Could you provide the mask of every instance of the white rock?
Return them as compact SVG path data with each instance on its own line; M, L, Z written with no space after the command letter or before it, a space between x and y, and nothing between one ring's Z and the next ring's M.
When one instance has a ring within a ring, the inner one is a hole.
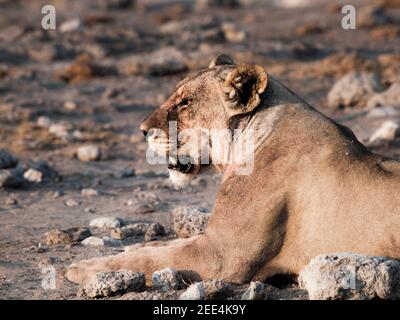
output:
M396 106L400 106L400 83L393 83L386 91L373 95L369 100L367 106L372 109L373 108L379 107Z
M238 43L243 42L246 38L246 33L242 30L238 28L235 24L226 22L222 24L222 29L224 33L225 38L230 42Z
M172 290L177 290L181 288L182 286L182 279L179 273L174 269L168 268L167 268L153 272L152 278L153 286L159 290L164 292Z
M363 73L351 72L346 75L336 82L328 94L327 101L329 106L334 108L343 107L366 107L368 99L374 94L382 90L381 84L377 75L370 73Z
M347 253L342 253L338 254L332 254L320 255L312 259L308 265L300 272L299 279L300 288L307 289L310 299L314 300L337 299L343 299L366 300L378 298L385 299L396 299L400 298L400 262L382 257L370 257L357 254Z
M93 145L89 145L87 146L83 146L78 148L77 152L77 156L80 161L85 162L99 160L101 154L100 149L99 147Z
M117 247L122 245L122 241L118 240L115 240L108 237L99 238L99 237L92 236L85 239L81 242L82 245L87 246L104 246Z
M286 8L295 8L304 7L310 5L311 1L312 0L274 0L275 5Z
M29 168L24 174L25 181L26 180L30 182L38 183L42 182L43 177L43 173L40 171L35 169Z
M98 273L88 281L80 291L79 290L80 295L91 297L91 298L112 296L116 294L128 292L133 291L140 291L144 289L145 285L145 275L140 272L122 271L114 272L102 272Z
M98 196L98 191L96 189L88 188L84 188L86 189L82 189L81 192L82 195L87 197Z
M121 226L121 222L117 218L111 217L100 217L95 219L94 219L90 222L89 226L95 228L106 228L110 229L114 228L118 228Z
M249 286L245 292L243 294L241 298L241 300L259 300L263 299L264 295L264 290L265 286L264 283L257 281L255 282L251 282Z
M74 199L68 199L66 202L66 206L71 207L75 207L80 205L80 202Z
M97 237L93 236L92 236L85 239L81 242L82 245L87 246L104 246L104 242L102 238Z
M400 129L399 124L393 121L389 120L390 121L385 121L381 126L370 138L369 143L373 143L379 141L392 141L398 137L400 136Z
M204 300L205 298L205 291L203 286L201 282L197 282L188 287L186 291L185 291L179 296L179 300Z
M59 31L63 33L74 31L75 31L81 28L82 27L82 23L80 19L73 19L63 22L59 27Z
M70 126L70 125L63 123L59 123L57 124L51 124L49 128L49 132L55 136L61 139L68 140L70 137L70 132L69 134Z
M37 125L40 127L45 128L49 128L51 125L51 120L50 118L45 116L42 116L37 119Z
M71 101L66 101L63 106L64 108L65 109L69 111L73 111L77 109L77 104L75 102Z

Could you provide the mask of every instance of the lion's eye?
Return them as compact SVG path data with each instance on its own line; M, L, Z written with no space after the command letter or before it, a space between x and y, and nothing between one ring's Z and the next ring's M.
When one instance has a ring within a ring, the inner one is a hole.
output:
M189 105L190 101L189 99L184 99L182 100L181 100L177 106L177 109L181 109L185 108Z

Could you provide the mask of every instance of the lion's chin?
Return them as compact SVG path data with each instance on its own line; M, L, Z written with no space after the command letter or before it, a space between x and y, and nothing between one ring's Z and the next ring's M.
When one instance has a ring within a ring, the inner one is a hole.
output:
M192 175L190 174L182 173L176 170L170 169L169 172L169 177L172 184L176 189L181 189L187 187L192 179Z

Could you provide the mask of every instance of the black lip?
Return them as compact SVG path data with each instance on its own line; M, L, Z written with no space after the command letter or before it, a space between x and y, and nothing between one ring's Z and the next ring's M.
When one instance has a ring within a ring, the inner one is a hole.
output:
M191 162L186 163L188 164L183 164L179 162L179 159L177 163L178 164L168 164L168 169L175 170L182 173L188 173L192 170L193 166Z

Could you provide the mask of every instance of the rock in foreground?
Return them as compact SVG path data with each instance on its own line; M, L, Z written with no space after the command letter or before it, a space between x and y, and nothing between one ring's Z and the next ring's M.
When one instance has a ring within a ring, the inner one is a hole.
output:
M152 280L153 284L154 287L162 292L165 292L173 290L178 290L182 288L183 284L182 278L178 271L174 269L168 268L157 271L155 271L152 276Z
M172 212L173 218L173 223L174 229L179 238L188 238L198 234L202 234L203 233L211 214L207 212L202 208L188 207L178 207Z
M91 298L112 296L118 293L123 293L131 291L140 291L144 289L145 285L145 276L142 272L119 271L117 272L102 272L98 273L79 291L79 295L83 296L87 296Z
M351 72L336 82L328 94L328 105L333 108L346 107L366 107L368 99L374 94L382 90L382 88L378 78L375 74L369 73L363 73Z
M384 299L396 299L400 298L400 262L382 257L368 257L362 255L347 253L336 254L320 255L314 258L301 272L299 276L299 282L300 286L308 291L310 299L315 300L340 299L363 300L369 300L377 298Z
M4 149L0 149L0 169L8 169L13 168L17 165L18 161L16 158L5 150Z

